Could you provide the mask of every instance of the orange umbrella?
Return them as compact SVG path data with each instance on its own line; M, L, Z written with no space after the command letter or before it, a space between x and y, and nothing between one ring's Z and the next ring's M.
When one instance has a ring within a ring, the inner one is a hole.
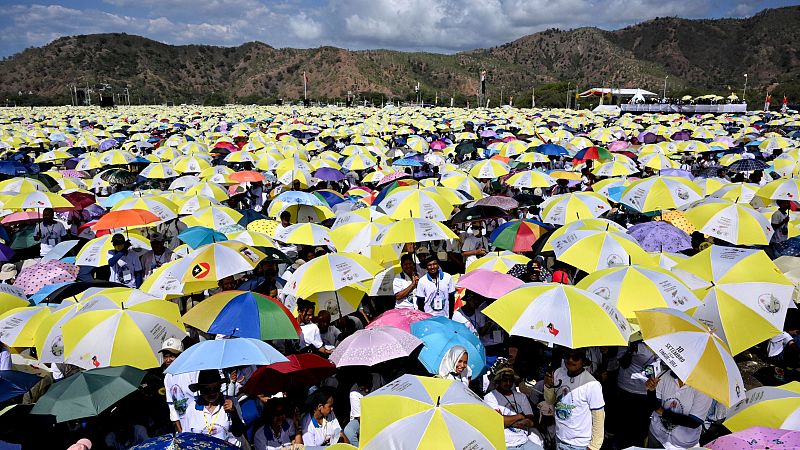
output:
M688 221L682 212L675 210L672 211L664 212L660 218L657 217L655 220L662 220L669 223L678 228L691 235L695 231L698 229Z
M140 209L130 209L126 210L111 211L100 218L91 228L95 230L107 230L115 228L128 228L126 227L145 225L160 221L161 218L149 211Z
M264 177L261 173L254 171L243 171L241 172L236 172L231 174L230 177L231 180L236 181L240 183L245 182L262 182L266 179Z

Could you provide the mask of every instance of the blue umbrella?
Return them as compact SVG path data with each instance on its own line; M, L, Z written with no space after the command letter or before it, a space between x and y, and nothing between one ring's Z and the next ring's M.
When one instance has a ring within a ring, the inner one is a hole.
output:
M270 345L258 339L246 338L233 338L229 339L213 340L204 341L190 347L185 351L167 368L166 373L177 374L197 371L207 369L221 369L240 366L257 365L267 365L277 362L288 362L287 358Z
M183 432L172 435L165 435L149 439L139 444L129 448L129 450L205 450L211 449L220 450L238 450L239 447L217 438L199 433Z
M73 282L65 282L47 285L43 287L37 292L30 296L30 301L37 305L43 301L51 294L55 291L67 285L74 284L74 280Z
M198 226L194 226L186 229L179 233L177 237L192 248L195 249L203 245L219 242L222 242L228 240L226 235L208 227Z
M430 373L437 374L442 360L444 356L450 348L459 345L467 350L469 357L469 365L472 371L472 379L481 375L485 368L486 362L486 354L485 349L478 337L473 334L465 325L443 317L434 317L411 324L410 328L411 334L422 340L424 345L419 355L419 359Z
M246 227L250 223L256 220L266 219L266 216L251 209L237 209L237 211L241 213L243 217L237 222L240 226Z
M42 379L39 376L22 372L10 370L2 370L0 373L0 402L2 402L22 395L32 388L36 384Z
M562 146L550 143L537 146L534 151L550 156L568 156L569 152Z
M120 191L113 194L106 198L99 201L98 203L102 206L107 208L111 208L117 203L121 201L134 195L134 191Z
M392 165L397 166L406 166L421 167L422 165L423 164L419 161L415 159L411 158L404 158L396 160L392 164Z
M13 257L15 253L13 249L12 249L7 245L0 243L0 262L5 262L10 261Z
M298 204L314 206L328 206L324 201L311 193L299 191L286 191L278 195L273 201L274 202L279 201L291 204Z
M28 165L21 163L17 161L0 161L0 174L4 175L15 176L25 175L26 174L32 172L32 171Z
M627 230L627 233L636 239L641 246L648 252L677 252L692 248L690 236L682 230L669 223L662 221L652 221L634 225Z

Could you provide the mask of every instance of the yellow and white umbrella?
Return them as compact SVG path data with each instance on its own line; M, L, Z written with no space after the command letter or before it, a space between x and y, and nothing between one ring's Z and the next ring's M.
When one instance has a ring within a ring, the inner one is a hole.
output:
M157 353L164 341L169 338L183 339L186 335L177 304L161 300L153 300L130 304L115 301L107 297L100 295L85 300L77 314L61 326L64 343L64 361L85 369L126 365L143 369L158 367L161 363Z
M703 194L700 188L693 182L684 178L669 176L658 176L645 178L634 182L624 190L621 196L621 202L641 212L649 212L670 209L675 209L703 198Z
M67 199L60 195L55 193L39 191L32 191L13 196L5 200L3 204L3 208L16 210L25 209L30 209L41 210L45 208L60 208L73 209L74 207Z
M35 163L59 161L69 159L73 157L73 155L63 150L51 150L40 155L36 157L34 161Z
M242 214L231 208L223 206L209 206L195 211L192 215L179 219L189 226L202 226L210 228L217 229L236 224L243 218Z
M202 182L192 187L186 191L186 196L201 196L213 199L220 202L227 200L229 198L229 194L225 188L214 182L206 181L207 182Z
M165 179L178 177L179 174L175 171L171 164L165 163L151 163L143 169L139 175L145 178L152 179Z
M283 293L299 298L305 298L316 293L330 291L337 291L347 286L351 286L359 282L371 279L378 273L382 271L383 267L363 255L352 253L328 253L312 260L301 266L289 277L283 289Z
M576 193L561 194L550 197L541 204L541 217L543 222L560 225L564 225L579 220L598 217L611 209L607 200L599 194L592 192L574 192Z
M800 179L792 178L782 178L768 183L757 191L756 195L767 199L796 201L800 200Z
M518 287L501 297L483 310L485 314L511 335L522 336L540 341L572 348L577 348L601 345L626 346L632 329L621 312L609 301L597 295L574 286L557 283L528 283Z
M795 381L779 386L768 386L758 387L747 391L747 399L730 408L727 413L727 418L722 424L728 429L735 433L756 426L762 426L787 430L800 431L800 382Z
M267 216L278 218L283 211L288 211L294 220L299 223L319 223L337 216L328 206L322 205L311 205L299 204L281 201L274 201L269 205Z
M618 161L609 161L599 165L592 170L592 173L597 176L606 177L610 177L625 176L633 174L639 171L634 167L632 167L628 164Z
M243 150L241 151L233 152L225 156L224 161L231 163L248 163L255 164L256 160L252 153L248 151Z
M738 203L749 204L756 194L759 188L758 184L740 182L742 183L732 183L721 187L712 193L710 197L720 198Z
M727 406L731 406L745 399L745 387L739 370L725 343L704 325L685 313L670 308L658 308L636 312L643 340L653 351L683 382Z
M19 287L3 283L0 286L0 315L12 309L27 306L31 306L23 290Z
M253 270L266 255L258 250L243 243L235 241L225 241L205 245L197 248L186 256L176 261L175 265L170 266L170 270L163 272L162 276L167 278L172 277L183 283L203 282L212 280L217 281L227 277Z
M440 195L436 193L409 186L410 187L400 187L393 190L377 205L379 209L390 217L397 220L407 218L425 218L435 220L444 221L449 219L453 210L453 205Z
M377 159L370 154L361 152L352 154L345 159L341 164L342 168L350 170L365 170L377 166Z
M625 233L610 231L586 230L573 230L556 237L551 237L547 242L552 247L558 260L576 267L588 273L617 266L637 264L654 266L652 258L645 252L634 238Z
M37 353L38 360L43 363L64 363L64 350L62 325L75 316L82 305L73 301L68 300L64 300L56 309L53 313L47 316L40 322L34 335L35 346Z
M440 184L443 186L458 190L462 190L477 200L485 196L482 190L482 186L476 179L469 175L462 172L454 171L443 174L440 180Z
M117 149L113 149L102 153L98 156L101 163L107 166L120 165L125 165L129 164L137 158L129 152L122 150Z
M627 319L635 319L635 311L659 307L668 307L683 311L696 307L701 303L695 294L679 279L669 271L658 267L631 265L600 270L590 274L577 283L577 287L593 293L603 298L615 306L623 315Z
M477 259L468 265L465 272L468 273L476 269L483 269L505 273L508 273L515 265L522 264L526 264L531 260L528 257L514 253L510 251L505 250L500 252L492 252Z
M75 170L80 170L82 171L95 169L102 168L106 166L100 159L99 155L95 153L88 153L83 155L79 160L76 165Z
M498 450L506 448L502 416L493 410L461 383L452 380L404 375L366 396L361 401L362 411L360 445L363 450L380 450L392 448L425 449L455 449Z
M200 195L190 197L176 198L175 203L179 205L178 214L183 215L190 215L201 209L214 206L217 207L223 206L216 200Z
M330 229L321 225L314 223L298 223L277 230L270 236L278 241L286 243L315 246L316 245L323 245L321 246L333 245L330 236Z
M383 245L413 243L442 240L457 239L457 235L451 230L440 222L435 220L420 218L408 218L389 224L376 235L371 245Z
M507 185L519 188L525 188L530 189L539 187L542 188L546 188L555 184L555 180L545 173L537 170L529 170L527 171L519 172L514 174L505 181Z
M113 236L110 233L103 236L95 238L89 241L81 248L76 257L76 264L82 266L99 267L104 266L109 264L110 252L114 249L111 240ZM133 232L129 232L125 235L131 243L133 248L149 250L151 247L148 239L137 233Z
M0 315L0 342L9 347L30 347L34 346L34 341L35 333L39 325L45 318L51 314L53 310L48 306L38 305L40 306L26 306L12 309Z
M695 318L706 325L718 336L726 342L734 355L782 332L787 310L792 302L794 285L778 268L762 250L744 249L714 245L673 267L672 271L688 285L703 302L693 314Z
M175 171L182 174L189 173L199 173L205 169L211 167L211 162L207 157L201 156L203 154L193 154L189 155L181 156L172 161L173 165Z
M500 161L493 159L489 159L478 162L469 171L469 175L477 179L494 179L506 175L510 172L508 165Z
M677 168L678 166L676 163L662 154L654 153L655 154L645 155L639 159L639 165L643 168L647 167L656 170L660 170L672 168Z
M770 222L762 213L753 208L749 204L737 203L719 198L707 198L694 204L683 213L686 219L700 231L705 234L736 245L768 245L773 235L774 231Z
M35 191L50 192L49 188L42 182L35 179L24 177L16 177L0 182L0 192L26 193Z

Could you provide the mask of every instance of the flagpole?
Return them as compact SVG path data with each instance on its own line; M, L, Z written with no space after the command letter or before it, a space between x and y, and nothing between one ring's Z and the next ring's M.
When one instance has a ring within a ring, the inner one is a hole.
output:
M303 72L304 90L304 100L307 100L307 76L305 71Z

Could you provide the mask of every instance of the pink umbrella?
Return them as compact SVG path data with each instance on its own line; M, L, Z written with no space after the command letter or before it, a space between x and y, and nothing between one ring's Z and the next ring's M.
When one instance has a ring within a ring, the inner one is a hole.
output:
M26 295L31 295L37 292L44 286L54 284L75 281L79 271L79 267L75 265L56 260L52 260L42 263L36 263L22 270L17 277L13 285L22 288Z
M409 356L418 347L422 345L422 341L409 333L393 327L383 326L360 330L343 340L330 356L329 360L338 367L347 366L371 366L386 361Z
M766 427L753 427L742 431L721 437L716 439L704 446L709 449L722 450L756 449L783 450L796 449L800 448L800 432L788 430L770 428Z
M0 223L5 224L35 220L41 220L41 216L39 212L31 211L22 211L20 212L16 212L4 217L0 222Z
M447 143L444 141L440 140L436 140L430 144L430 148L434 150L441 150L447 147Z
M495 299L499 298L525 283L516 277L499 272L483 269L476 269L460 277L456 285L465 288L485 297Z
M630 144L626 141L614 141L609 144L608 149L608 150L612 151L616 151L624 149L630 146Z
M379 187L380 186L387 184L399 179L405 178L411 176L404 172L394 172L384 176L378 183Z
M432 317L431 314L416 309L406 308L402 308L400 309L392 309L385 312L380 315L371 322L365 327L368 329L385 326L394 327L410 333L410 324Z

